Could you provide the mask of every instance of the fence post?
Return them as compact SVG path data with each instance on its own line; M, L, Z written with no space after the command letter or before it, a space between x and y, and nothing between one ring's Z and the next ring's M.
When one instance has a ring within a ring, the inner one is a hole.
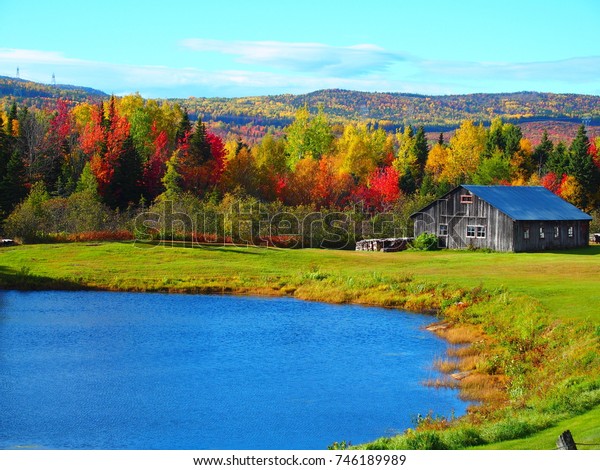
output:
M557 439L556 443L558 450L577 450L577 448L572 435L570 431L567 430L561 434Z

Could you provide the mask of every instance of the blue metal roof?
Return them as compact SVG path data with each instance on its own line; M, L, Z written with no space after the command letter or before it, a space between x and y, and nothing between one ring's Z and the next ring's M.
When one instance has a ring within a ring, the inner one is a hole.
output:
M590 216L545 188L540 186L491 186L463 185L461 186L490 204L514 220L546 220L550 221L571 220L593 220Z

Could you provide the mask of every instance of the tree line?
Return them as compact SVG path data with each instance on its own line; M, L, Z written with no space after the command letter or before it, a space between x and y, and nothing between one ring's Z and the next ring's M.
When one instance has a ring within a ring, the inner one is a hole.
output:
M207 128L201 119L191 122L189 113L177 103L145 100L136 94L95 103L71 104L60 99L53 108L39 110L13 104L0 113L0 217L5 220L6 235L35 227L34 208L50 208L54 218L64 221L44 231L72 232L103 229L115 231L140 211L172 201L195 199L214 208L230 198L307 211L345 211L359 204L368 219L387 211L408 211L441 195L460 183L484 184L543 185L587 212L595 212L600 206L600 160L597 141L590 141L583 125L571 142L551 142L546 132L536 147L523 136L520 126L497 119L488 127L466 119L449 140L442 133L435 142L428 141L423 126L387 131L375 124L355 122L333 124L322 109L314 113L302 106L282 133L269 133L253 144L234 138L225 141Z

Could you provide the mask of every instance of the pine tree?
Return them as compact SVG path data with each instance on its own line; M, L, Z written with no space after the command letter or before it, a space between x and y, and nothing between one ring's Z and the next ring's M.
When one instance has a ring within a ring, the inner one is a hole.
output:
M75 191L78 193L85 193L92 196L96 200L100 201L100 196L98 192L98 183L94 174L91 169L89 161L87 162L84 167L79 179L77 182Z
M27 195L26 180L26 169L22 157L16 149L12 154L7 164L4 176L0 182L0 216L4 217L8 216L19 202Z
M575 178L581 187L584 193L582 200L582 204L584 208L590 203L593 196L597 189L597 185L600 180L600 175L598 169L594 164L590 151L590 143L584 125L581 125L576 136L572 142L569 151L569 160L567 168L567 173Z
M548 134L545 129L540 143L534 150L533 155L533 160L538 166L538 172L540 175L552 153L554 148L553 142L549 139Z
M569 153L567 148L565 144L561 141L555 146L548 159L546 163L545 168L546 173L552 172L560 178L562 177L562 175L567 173L569 165Z
M206 129L205 126L199 118L198 120L193 133L189 141L188 156L189 164L199 165L208 161L211 157L210 147L207 141Z
M129 135L124 141L122 151L115 166L115 171L107 196L110 196L112 200L110 205L116 207L125 208L131 203L138 203L142 194L141 182L143 174L143 170L141 158L133 143L133 138Z
M164 201L173 201L179 198L182 192L181 186L182 182L182 178L178 170L179 164L178 152L176 151L166 163L166 171L161 181L164 185L165 191L156 199Z
M182 145L184 141L190 133L192 129L192 127L187 110L183 109L182 117L179 123L176 134L176 141L177 145Z
M419 180L422 180L422 176L427 160L429 152L429 147L423 125L422 127L421 125L415 135L413 147L414 154L416 158L416 162L418 166L420 174Z
M6 167L8 163L10 154L9 141L9 136L6 134L2 117L0 115L0 182L3 179L6 171Z

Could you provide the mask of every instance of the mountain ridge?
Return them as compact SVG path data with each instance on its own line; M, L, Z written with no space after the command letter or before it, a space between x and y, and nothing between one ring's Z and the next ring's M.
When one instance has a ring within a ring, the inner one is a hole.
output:
M464 120L488 123L493 119L499 117L506 121L518 123L525 122L550 121L596 125L600 124L600 96L569 93L555 93L532 91L443 95L427 95L397 92L367 92L335 88L318 90L302 94L261 95L233 98L212 98L198 97L157 99L177 104L188 111L193 119L200 118L204 121L234 132L240 127L249 126L261 127L265 129L280 129L292 122L298 109L305 106L314 114L321 108L333 124L342 124L352 121L370 122L389 130L401 128L409 124L414 126L423 125L430 132L443 131L455 128ZM14 101L28 106L49 107L58 99L66 99L74 103L104 100L110 96L106 93L93 88L70 85L49 85L21 79L0 76L0 106L6 107Z

